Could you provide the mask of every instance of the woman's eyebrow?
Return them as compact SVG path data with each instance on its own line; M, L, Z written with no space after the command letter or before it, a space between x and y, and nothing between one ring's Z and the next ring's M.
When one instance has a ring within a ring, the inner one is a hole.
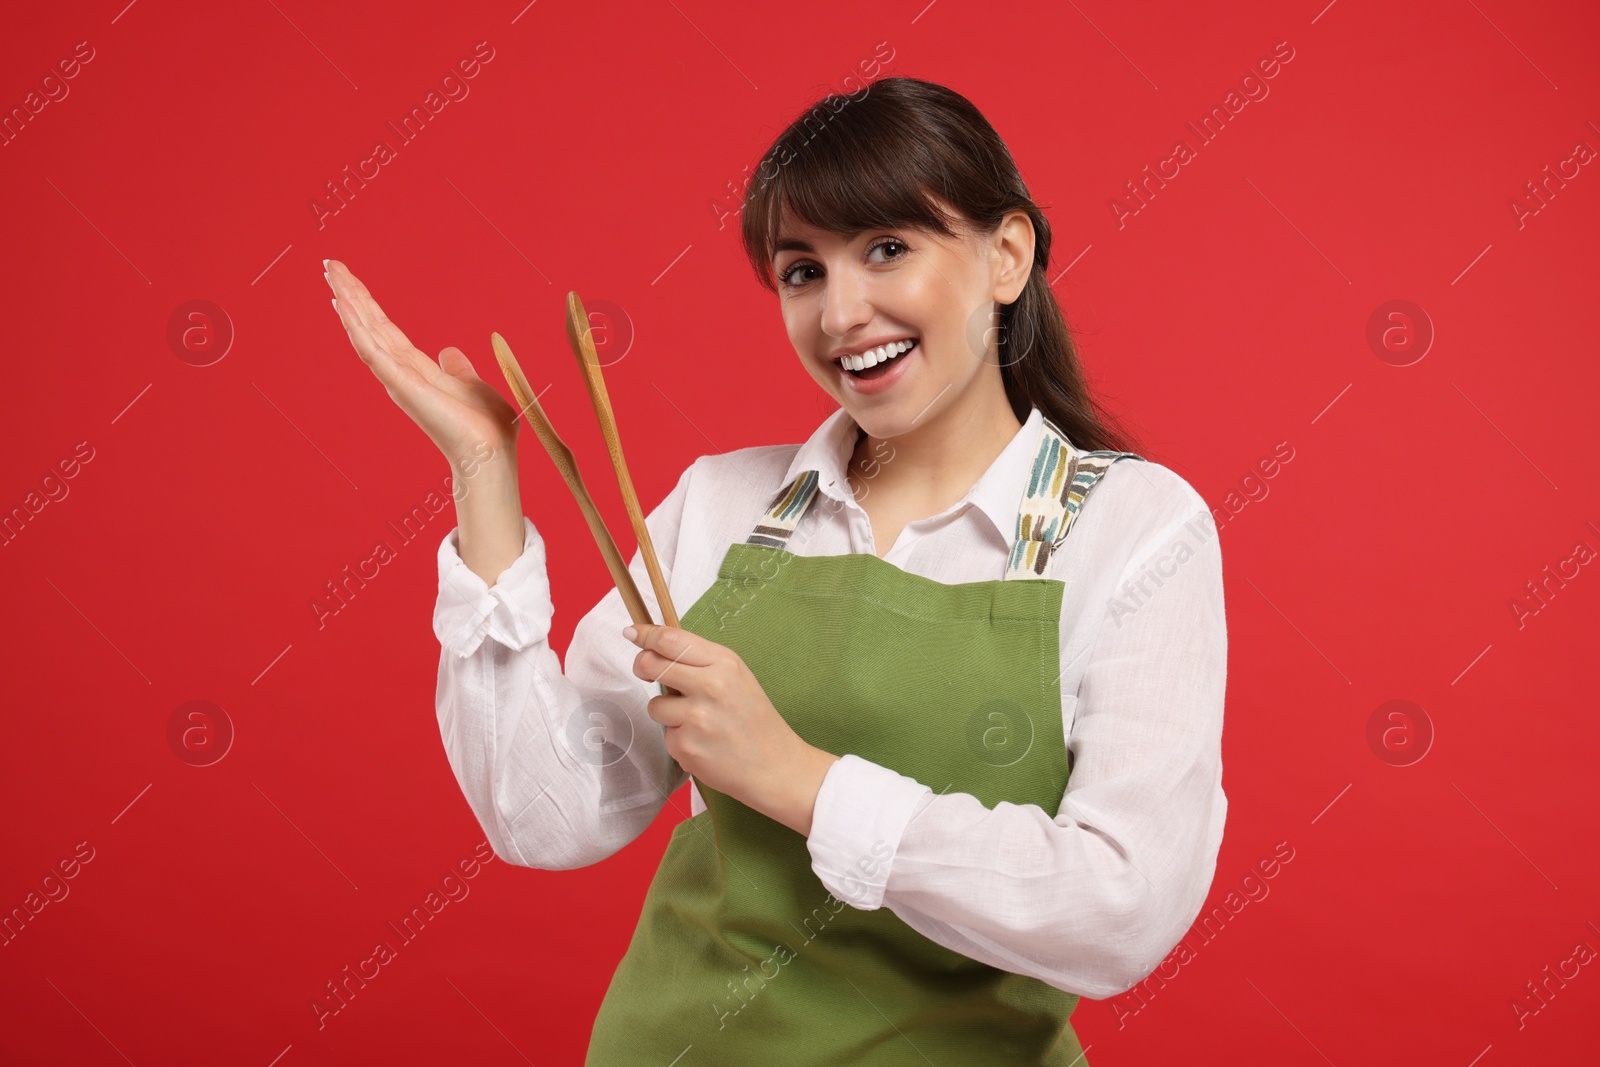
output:
M815 250L807 241L793 237L779 237L774 246L774 259L778 252L789 251L797 251L815 254ZM856 230L841 235L848 241L853 240L866 230Z

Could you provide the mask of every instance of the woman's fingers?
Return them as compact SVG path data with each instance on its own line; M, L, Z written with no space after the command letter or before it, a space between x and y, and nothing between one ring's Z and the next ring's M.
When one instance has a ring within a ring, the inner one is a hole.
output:
M355 348L365 363L387 384L399 371L401 366L394 356L368 329L353 306L343 299L335 296L334 307Z
M709 672L721 665L726 649L680 628L656 624L635 624L636 636L630 640L641 649L635 657L633 672L635 676L647 681L664 683L684 694L701 692L711 676Z
M503 446L513 450L518 427L514 410L495 390L477 376L466 356L456 348L444 348L439 363L414 347L404 333L388 319L365 286L338 261L328 261L328 280L336 295L333 303L354 349L395 402L453 462L484 441L498 452Z
M392 385L394 376L405 370L414 375L417 381L441 387L454 379L469 383L479 380L464 354L453 348L445 351L454 354L455 369L435 361L417 349L399 327L390 320L362 282L339 261L329 259L326 273L328 281L335 294L335 306L360 355L383 379L386 385Z
M679 660L675 660L645 649L636 655L634 663L635 676L652 683L661 682L683 693L697 690L696 678L700 669Z
M649 717L664 726L676 727L683 724L686 698L680 693L676 695L658 694L646 700L646 710Z
M475 383L483 381L466 355L458 348L451 346L441 350L439 364L446 374L464 383Z
M388 354L397 359L401 359L417 351L402 330L388 318L364 284L337 260L330 260L327 269L328 280L335 294L352 309L369 335L375 339ZM414 371L425 373L413 360L406 359Z
M342 299L335 299L335 305L353 346L388 394L443 450L446 446L435 435L431 419L424 414L431 402L428 393L437 391L426 374L418 370L417 363L432 364L430 359L413 352L410 357L397 357L376 339ZM438 368L433 366L433 374L439 374Z
M336 295L334 306L358 354L394 397L397 389L437 383L444 376L437 364L414 348L402 332L385 318L386 328L375 320L383 314L363 285L337 260L329 260L328 280Z
M658 654L671 661L699 667L710 666L717 661L717 652L721 647L681 628L651 623L631 625L636 635L630 640L641 648Z

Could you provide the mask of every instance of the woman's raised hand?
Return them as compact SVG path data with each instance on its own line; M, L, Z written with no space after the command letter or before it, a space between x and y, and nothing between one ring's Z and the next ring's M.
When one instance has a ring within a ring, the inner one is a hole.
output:
M414 346L380 308L364 285L338 260L328 260L325 273L336 296L334 305L355 349L399 407L422 429L449 461L459 529L457 541L461 560L489 586L524 553L525 535L518 484L515 446L520 416L513 406L477 375L466 355L453 346L443 349L437 364Z
M452 346L442 350L437 363L414 346L375 301L366 287L339 260L328 260L325 274L335 295L335 307L355 349L399 407L423 430L457 471L485 459L484 445L492 456L514 462L519 419L516 409L477 374L464 352Z

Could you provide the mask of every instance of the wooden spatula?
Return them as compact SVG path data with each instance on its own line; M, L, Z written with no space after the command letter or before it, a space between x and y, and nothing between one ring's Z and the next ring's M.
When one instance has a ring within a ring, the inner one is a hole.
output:
M587 490L572 451L559 436L537 400L508 344L498 332L491 333L491 345L516 401L557 468L581 510L633 622L647 625L654 622L622 555ZM627 470L583 307L575 293L568 293L568 335L585 376L629 514L658 599L668 626L678 624ZM663 684L664 695L679 695L677 691Z

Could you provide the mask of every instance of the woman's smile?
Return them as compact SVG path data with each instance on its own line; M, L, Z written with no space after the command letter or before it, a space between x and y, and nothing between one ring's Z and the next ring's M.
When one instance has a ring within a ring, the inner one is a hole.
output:
M863 355L845 355L834 361L846 386L859 393L870 395L884 391L903 378L912 359L920 354L920 341L916 337L869 349Z

